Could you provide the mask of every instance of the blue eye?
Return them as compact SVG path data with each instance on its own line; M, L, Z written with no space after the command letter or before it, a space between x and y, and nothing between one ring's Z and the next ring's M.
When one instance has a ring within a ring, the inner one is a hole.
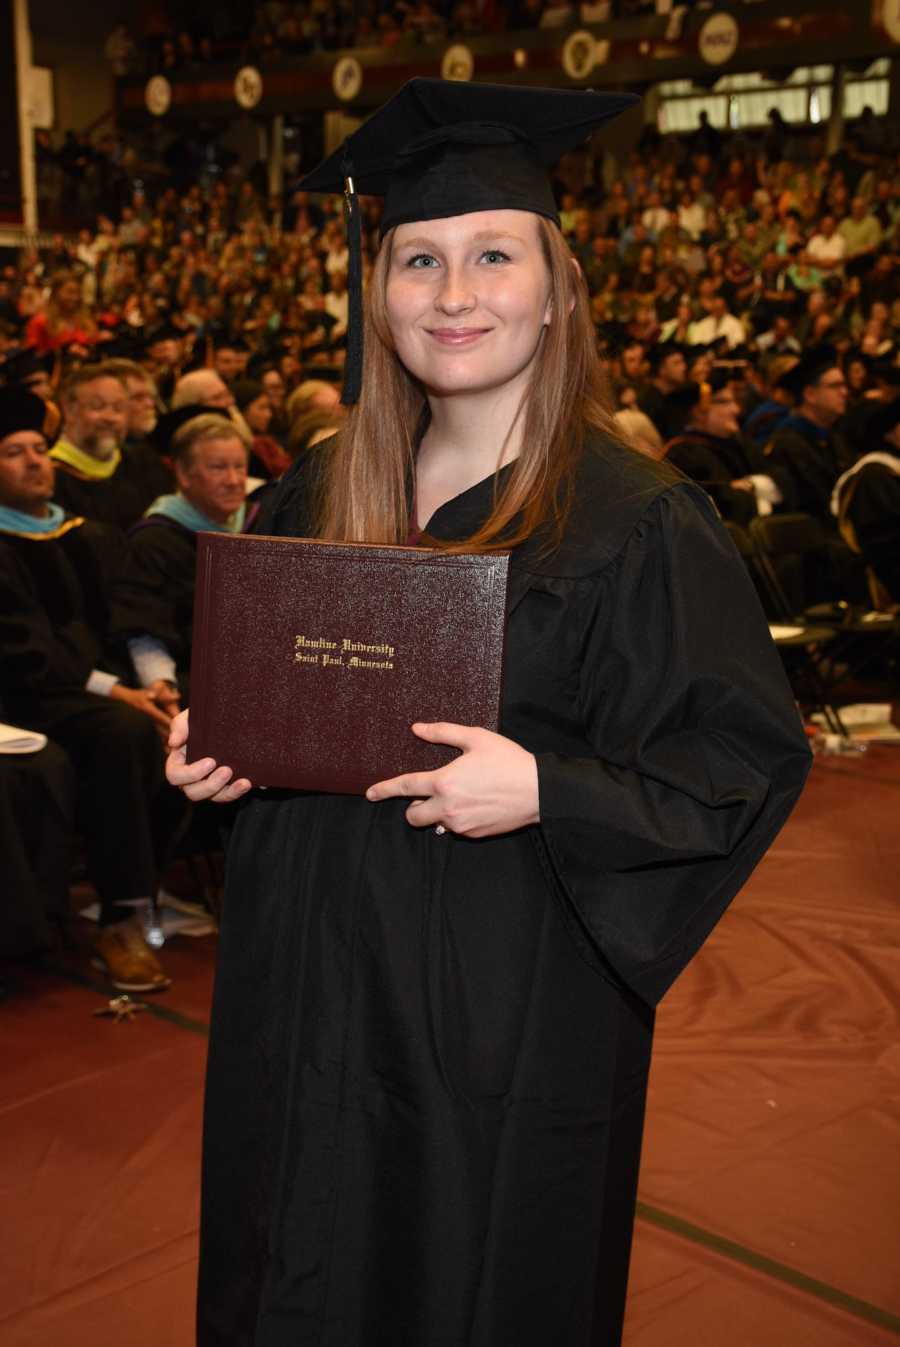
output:
M498 261L504 262L509 260L509 256L498 249L488 249L482 255L482 260L486 259L493 264Z
M436 259L432 255L426 254L416 254L407 261L406 266L419 269L431 269L431 264L437 265Z

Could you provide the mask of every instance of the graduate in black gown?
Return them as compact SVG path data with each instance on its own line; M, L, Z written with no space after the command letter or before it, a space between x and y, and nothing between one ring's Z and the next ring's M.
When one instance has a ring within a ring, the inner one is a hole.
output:
M612 431L583 282L562 238L545 167L627 103L628 97L413 80L304 185L334 192L349 173L357 191L385 195L384 242L371 278L361 392L344 430L285 475L261 529L281 534L512 551L500 733L450 724L413 725L412 733L462 750L446 768L373 784L365 797L255 790L223 764L185 761L187 712L173 722L168 774L193 799L242 800L229 849L206 1095L198 1343L208 1347L612 1347L620 1341L655 1005L707 935L783 824L803 784L810 758L791 694L749 580L705 492L670 469L623 446ZM356 339L351 321L345 400L356 396ZM350 191L351 237L359 199Z
M870 449L838 480L832 498L832 511L838 519L843 536L856 551L860 552L893 603L900 604L900 397L890 402L876 405L869 419Z

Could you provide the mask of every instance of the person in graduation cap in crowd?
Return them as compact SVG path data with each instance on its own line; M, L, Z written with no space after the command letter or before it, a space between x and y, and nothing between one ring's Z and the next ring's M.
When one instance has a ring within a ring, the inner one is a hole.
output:
M150 689L162 682L178 696L187 692L191 658L197 534L205 531L240 532L252 521L245 504L249 443L224 412L189 408L167 415L177 491L158 498L130 532L125 556L113 587L110 635L126 646L140 686Z
M69 514L53 501L54 467L43 431L44 403L26 390L0 390L0 697L12 723L46 734L69 756L78 784L78 826L85 838L89 875L102 905L94 958L119 990L156 991L170 985L129 904L153 896L166 852L185 817L184 800L166 784L161 740L178 705L162 682L146 689L131 688L109 655L109 597L112 578L118 569L122 543L119 531Z
M872 448L838 479L832 494L831 508L846 542L862 555L892 604L900 605L900 396L878 405L868 421Z
M144 345L144 363L154 382L164 403L169 403L185 360L185 347L187 343L187 334L171 322L164 320L147 334Z
M620 1341L654 1009L780 829L804 781L810 758L794 702L749 580L706 494L669 468L626 447L614 432L583 281L564 240L546 169L634 100L629 96L413 79L303 183L313 191L348 190L351 298L344 400L353 406L344 429L285 475L260 530L281 535L512 552L500 730L416 723L411 733L461 750L446 768L373 783L366 796L256 792L226 764L185 761L187 713L174 722L168 773L193 799L242 800L230 844L207 1082L198 1330L200 1347L413 1344L431 1347L610 1347ZM359 348L359 193L384 195L383 238L369 287L364 357Z
M651 378L641 389L638 396L637 405L650 419L656 427L664 442L679 434L685 423L687 411L682 394L687 382L687 365L684 350L676 344L653 344L646 349L646 358L651 371Z
M56 502L70 513L126 529L140 517L149 504L172 484L169 471L153 448L144 443L126 444L131 413L128 390L122 378L104 364L85 365L69 373L62 389L61 400L63 416L62 434L50 453L56 468Z
M810 514L833 529L834 523L830 510L831 495L838 477L852 464L853 452L835 427L846 410L847 384L833 347L819 347L808 352L782 376L781 383L795 399L794 413L782 421L765 447L772 474L777 477L783 493L785 510Z
M685 396L690 405L684 431L669 442L666 451L667 460L709 492L724 518L745 526L759 514L769 514L782 498L780 490L770 474L769 465L762 452L741 437L739 421L740 406L728 368L714 367L708 383L701 385L689 384Z
M44 428L49 439L56 439L62 422L62 415L55 398L51 377L56 359L51 355L39 356L32 350L26 349L7 359L0 369L4 386L24 388L42 398L47 411Z

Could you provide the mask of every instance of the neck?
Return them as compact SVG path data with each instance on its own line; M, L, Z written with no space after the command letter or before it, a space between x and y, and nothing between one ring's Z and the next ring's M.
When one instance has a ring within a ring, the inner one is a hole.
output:
M517 457L521 446L524 411L518 415L527 386L525 378L519 378L499 389L490 389L480 393L428 397L431 419L422 441L418 460L420 468L446 467L454 476L474 474L472 481L480 479Z
M182 488L179 488L179 493L186 501L207 518L213 522L221 524L227 523L233 511L224 512L209 502L195 496Z
M38 501L0 501L0 507L8 508L37 519L46 518L50 513L48 504L46 500Z
M819 427L827 430L832 426L834 419L830 416L821 414L814 408L804 403L799 410L801 415L810 422Z

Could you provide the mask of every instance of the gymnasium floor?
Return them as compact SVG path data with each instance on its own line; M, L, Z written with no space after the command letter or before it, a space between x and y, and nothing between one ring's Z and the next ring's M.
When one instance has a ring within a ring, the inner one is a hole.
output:
M900 751L874 746L863 759L820 758L797 811L755 877L660 1008L625 1339L626 1347L876 1347L900 1339ZM191 1347L196 1256L199 1129L214 938L174 938L164 954L175 985L130 1025L92 1016L106 998L85 957L76 955L56 971L29 974L0 1012L0 1347Z

